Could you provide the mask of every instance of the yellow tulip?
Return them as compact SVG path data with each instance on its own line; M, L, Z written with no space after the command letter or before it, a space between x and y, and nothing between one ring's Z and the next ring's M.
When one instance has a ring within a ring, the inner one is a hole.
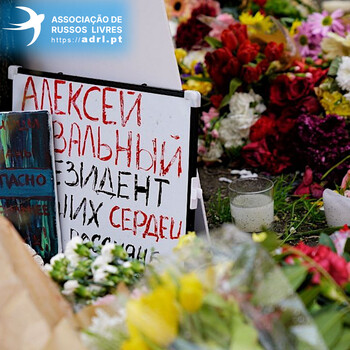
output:
M173 291L166 287L162 286L158 286L150 293L135 300L130 300L127 304L127 323L130 334L134 335L138 333L143 336L147 337L151 341L160 346L167 346L172 343L178 334L179 320L179 313L175 297Z
M184 274L180 279L179 299L181 306L187 311L191 313L195 312L201 307L203 302L204 292L203 286L201 282L195 273Z

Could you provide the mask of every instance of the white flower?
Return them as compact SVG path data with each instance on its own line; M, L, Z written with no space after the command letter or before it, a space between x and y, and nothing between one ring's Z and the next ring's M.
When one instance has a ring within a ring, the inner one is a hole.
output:
M68 281L64 283L64 288L62 292L62 294L66 295L68 296L73 294L75 290L79 287L79 285L78 281L74 280L68 280Z
M103 246L101 251L101 255L107 258L108 258L109 262L111 262L113 260L114 256L112 252L115 248L117 246L113 243L108 243Z
M244 142L248 139L251 126L258 120L258 116L248 112L248 115L235 115L231 114L221 122L219 129L219 136L221 140L224 144L225 148L229 148L243 146Z
M52 271L53 269L53 267L49 264L45 264L44 267L44 271L48 272L48 273Z
M77 249L78 245L83 243L82 239L78 236L75 236L67 243L65 251L65 255L67 259L68 259L73 267L77 266L77 265L81 258L75 251Z
M113 274L117 274L118 272L118 268L116 266L110 265L104 265L103 269L105 270L103 271Z
M216 141L212 141L210 145L210 147L208 151L204 156L203 154L203 159L205 159L207 161L216 161L220 158L223 153L223 150L221 145L220 142Z
M97 307L96 312L96 316L92 318L92 322L88 329L89 333L96 334L110 340L114 340L114 333L119 329L125 330L126 311L122 308L118 309L118 314L115 314L112 316L102 309ZM81 333L81 336L84 343L89 349L100 349L96 345L95 338L90 336L85 333Z
M57 254L50 259L50 265L54 265L55 262L63 259L66 256L62 253L59 253Z
M233 94L230 100L229 105L231 114L235 114L235 115L239 114L246 115L251 113L256 114L261 114L266 110L266 106L262 102L263 100L261 96L254 93L252 89L247 93L237 93Z
M131 267L131 263L128 261L126 262L124 262L123 265L124 268L130 268Z
M342 57L342 60L339 66L338 72L337 73L336 80L338 84L343 90L350 91L350 57Z
M229 103L230 107L230 113L221 123L218 131L219 133L219 137L224 144L225 148L229 148L243 146L246 140L248 139L251 126L257 121L261 114L266 110L266 106L262 103L262 96L255 94L253 90L248 93L235 93L232 97Z
M104 268L99 268L94 271L93 272L93 279L95 283L100 283L106 281L108 274L105 270Z
M106 265L111 261L108 257L100 255L94 260L94 262L92 264L92 269L94 270L100 268L101 268Z

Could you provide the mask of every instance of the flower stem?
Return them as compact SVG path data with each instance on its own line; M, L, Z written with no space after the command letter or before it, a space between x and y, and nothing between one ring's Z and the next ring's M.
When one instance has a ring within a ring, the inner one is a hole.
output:
M322 176L321 180L323 180L335 169L340 165L346 161L346 160L350 159L350 155L347 156L342 160L335 165L331 168Z

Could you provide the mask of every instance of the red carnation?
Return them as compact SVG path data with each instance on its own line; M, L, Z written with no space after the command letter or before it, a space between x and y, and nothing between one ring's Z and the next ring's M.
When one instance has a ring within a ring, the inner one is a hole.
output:
M301 113L303 113L317 115L319 114L321 110L321 106L318 99L314 96L311 96L309 95L299 101L296 107Z
M290 78L285 74L280 74L272 83L270 89L270 99L271 103L280 106L284 106L294 104L304 97L308 95L311 91L312 83L308 78L294 76Z
M264 53L268 61L272 61L279 60L281 57L283 53L284 47L283 43L279 44L278 44L274 42L269 42L265 48Z
M259 52L260 48L258 44L254 43L253 43L249 40L245 40L239 47L239 48L237 52L237 57L242 64L247 64L253 61L256 57Z
M267 116L263 116L251 127L250 131L250 135L249 137L252 142L259 141L263 139L268 135L272 135L274 133L275 129L275 121L274 119Z
M290 157L279 155L277 150L275 148L272 152L269 148L265 138L257 142L253 142L243 147L242 152L242 156L248 165L256 168L259 167L263 167L269 172L273 174L278 174L291 165Z

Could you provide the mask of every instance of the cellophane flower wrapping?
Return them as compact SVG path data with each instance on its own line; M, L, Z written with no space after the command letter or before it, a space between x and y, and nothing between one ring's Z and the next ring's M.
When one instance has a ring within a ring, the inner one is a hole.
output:
M258 244L253 242L250 237L230 225L223 227L212 235L212 243L196 238L176 251L172 256L154 260L148 268L148 272L140 285L129 295L121 295L110 305L109 310L117 310L118 316L112 312L108 317L114 317L115 323L106 321L106 315L95 317L93 325L85 331L84 336L87 345L92 349L168 349L237 349L241 350L256 349L326 349L324 342L302 302L295 293L281 270L266 251ZM108 328L102 326L103 323L113 325Z

